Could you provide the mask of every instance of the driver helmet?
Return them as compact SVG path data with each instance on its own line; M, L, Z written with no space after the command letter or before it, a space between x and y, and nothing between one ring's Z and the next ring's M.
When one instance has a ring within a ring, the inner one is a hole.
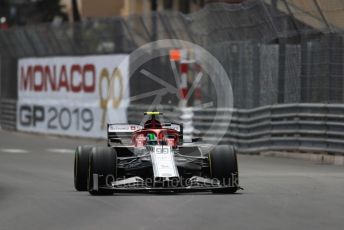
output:
M149 144L156 145L157 143L157 136L153 133L148 133L146 137L147 139L147 143Z

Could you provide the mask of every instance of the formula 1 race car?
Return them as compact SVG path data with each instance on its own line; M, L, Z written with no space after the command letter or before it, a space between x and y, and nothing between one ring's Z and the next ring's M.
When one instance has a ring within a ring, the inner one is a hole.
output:
M176 123L160 123L156 116L163 114L157 112L148 112L144 113L150 117L143 126L131 124L107 124L108 147L78 146L75 153L74 172L74 184L77 191L88 191L93 195L101 195L112 194L116 192L172 191L177 192L211 191L215 193L235 193L239 188L237 156L234 147L223 145L215 146L193 142L186 143L183 137L183 125ZM130 144L125 144L125 140L129 140Z

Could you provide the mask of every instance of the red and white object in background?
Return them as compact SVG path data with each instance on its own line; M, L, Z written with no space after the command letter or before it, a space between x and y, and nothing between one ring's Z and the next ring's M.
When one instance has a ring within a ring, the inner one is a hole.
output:
M177 49L172 49L169 51L169 55L172 66L172 69L174 73L176 80L175 78L179 91L179 99L180 97L179 106L180 108L186 107L187 103L188 84L187 83L188 64L187 63L183 63L183 60L186 60L186 54L185 50ZM177 67L179 64L179 70Z
M185 63L181 62L180 65L180 90L180 107L186 107L187 105L187 100L188 88L187 77L189 66L189 64L184 62Z
M171 49L169 53L171 64L172 62L172 68L175 75L178 75L176 80L178 85L180 98L179 107L183 108L187 106L187 102L190 97L188 94L189 90L188 85L188 78L190 71L193 76L191 80L196 81L196 86L194 90L194 101L193 105L197 106L201 104L202 98L202 93L200 85L200 81L202 77L202 69L200 64L196 62L195 58L190 58L187 54L187 50ZM177 70L177 62L179 65L179 70Z
M200 64L196 63L194 65L195 76L196 85L194 93L194 106L197 106L201 104L202 102L202 93L200 83L201 78L202 74L202 70Z

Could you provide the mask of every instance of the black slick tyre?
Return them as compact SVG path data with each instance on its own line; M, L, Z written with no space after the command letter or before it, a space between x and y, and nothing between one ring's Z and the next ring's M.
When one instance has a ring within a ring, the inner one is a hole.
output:
M110 195L114 193L111 189L111 182L115 180L117 176L116 169L117 155L114 149L109 147L94 147L91 154L89 159L88 180L88 190L91 195Z
M218 189L213 190L214 193L234 193L238 190L239 186L238 171L238 166L236 153L234 147L225 145L221 145L215 147L209 154L209 166L210 174L211 178L218 180L222 186L226 186L224 188Z
M77 191L87 191L87 180L88 176L89 158L90 154L92 150L92 146L78 146L75 151L74 164L74 186Z

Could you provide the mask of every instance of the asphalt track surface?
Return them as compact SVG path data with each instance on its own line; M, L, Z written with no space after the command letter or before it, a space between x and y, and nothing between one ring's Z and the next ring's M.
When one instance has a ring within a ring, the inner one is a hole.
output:
M334 229L339 230L344 228L344 166L338 166L318 164L297 160L256 156L239 156L240 183L246 190L234 195L216 195L209 193L171 194L117 194L110 196L94 197L85 192L76 192L73 187L73 150L77 144L93 143L101 146L105 141L88 141L84 140L15 133L0 131L0 230L15 229L39 230L56 229L128 229L132 230L155 229L281 229Z

